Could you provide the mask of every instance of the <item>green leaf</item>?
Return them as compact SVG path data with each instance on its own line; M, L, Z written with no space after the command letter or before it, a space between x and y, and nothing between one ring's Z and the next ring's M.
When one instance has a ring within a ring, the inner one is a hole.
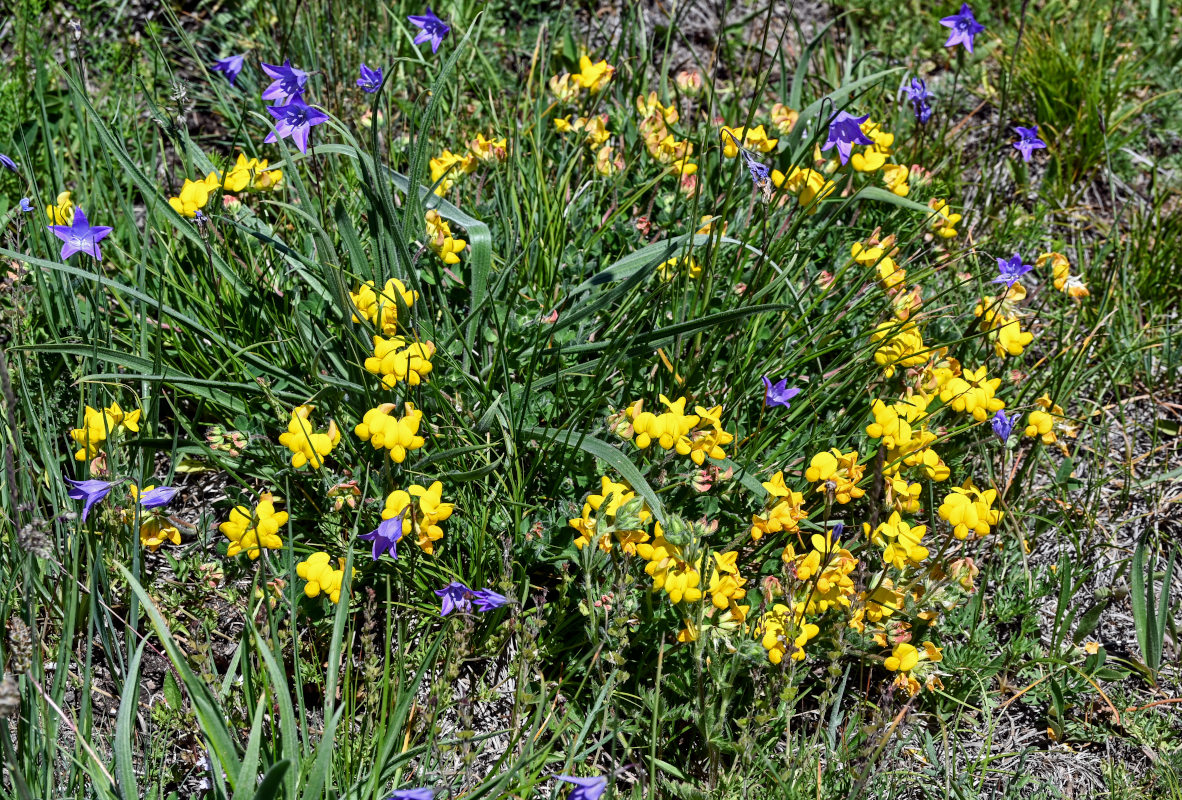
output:
M136 650L126 671L117 714L115 734L115 770L120 794L127 798L139 797L138 787L135 775L132 744L140 679L140 667L143 653L148 640L145 637Z
M170 708L176 711L180 711L183 706L183 700L179 686L173 673L170 669L165 674L162 690L166 701Z
M282 795L280 788L284 777L289 770L291 762L287 760L283 760L276 763L267 771L253 796L254 800L274 800Z

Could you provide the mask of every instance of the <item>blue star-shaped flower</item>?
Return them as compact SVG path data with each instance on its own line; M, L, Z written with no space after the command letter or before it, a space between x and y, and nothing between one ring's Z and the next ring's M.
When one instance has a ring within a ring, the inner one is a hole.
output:
M944 46L953 47L957 44L962 44L969 52L973 52L974 37L984 30L984 26L977 22L968 4L962 4L959 13L941 19L940 24L951 29L949 37Z
M267 110L276 119L275 130L265 138L263 142L274 143L279 138L292 138L301 153L306 153L311 127L327 122L329 115L305 103L300 95L296 95L285 105L267 106Z
M1038 125L1028 128L1016 125L1014 129L1020 138L1019 141L1013 143L1013 145L1022 155L1025 162L1030 163L1034 149L1046 149L1046 143L1038 137Z
M828 138L825 144L821 149L825 151L836 145L842 165L848 162L854 145L872 145L873 141L862 131L861 125L869 118L869 114L859 118L840 110L834 115L829 124Z
M992 280L991 283L1005 283L1008 289L1015 283L1019 281L1020 277L1033 269L1032 265L1024 264L1020 255L1016 253L1009 259L997 258L1000 276Z
M432 52L436 53L441 44L443 39L450 31L450 27L432 12L429 6L424 15L408 15L408 21L420 29L413 41L415 45L430 41L432 46Z
M765 386L765 407L777 406L790 408L790 400L799 394L801 390L795 387L790 389L787 386L787 378L782 379L774 384L768 376L763 376L762 380Z
M367 93L376 93L382 84L383 78L383 72L381 68L373 69L368 68L363 62L360 66L360 77L355 84Z
M1019 416L1017 412L1008 418L1003 410L998 410L991 419L991 425L994 433L1003 444L1007 442L1014 428L1016 422Z
M290 60L285 60L284 64L280 66L265 63L261 64L263 71L274 80L264 91L260 97L264 100L271 100L276 101L276 105L281 106L301 97L307 82L309 73L290 66Z
M405 512L396 516L382 521L378 528L367 534L359 535L359 539L373 542L372 558L376 561L383 552L387 552L392 558L397 559L397 544L406 532L406 516Z
M75 253L85 252L101 262L102 258L99 242L111 233L112 228L104 226L90 226L83 210L79 207L75 211L71 226L57 225L46 226L52 233L64 242L61 251L61 260L65 260Z

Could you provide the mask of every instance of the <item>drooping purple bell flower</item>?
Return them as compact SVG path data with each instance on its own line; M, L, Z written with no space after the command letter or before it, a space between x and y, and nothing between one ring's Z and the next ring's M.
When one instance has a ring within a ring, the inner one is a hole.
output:
M824 151L836 146L839 154L840 160L843 165L848 162L854 145L871 145L875 143L862 131L861 125L869 118L869 114L859 118L844 111L838 111L830 121L827 141L821 149Z
M450 26L443 21L433 13L429 6L424 15L408 15L409 22L421 30L413 39L414 44L421 44L430 40L433 54L437 52L444 38L450 31Z
M210 69L224 73L231 86L235 85L236 79L243 69L245 56L241 55L237 55L217 60Z
M72 486L68 491L68 497L77 500L84 500L84 505L81 520L85 521L92 507L103 499L110 491L115 483L93 479L82 481L77 481L66 478L66 482Z

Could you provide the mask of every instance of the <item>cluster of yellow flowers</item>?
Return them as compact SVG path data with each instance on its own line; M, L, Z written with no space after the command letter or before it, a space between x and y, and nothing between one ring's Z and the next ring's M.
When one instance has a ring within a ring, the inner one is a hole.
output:
M292 452L292 467L298 469L309 464L315 469L320 469L324 459L340 441L340 434L335 422L330 420L327 432L316 432L311 424L310 417L315 406L304 404L293 409L287 431L279 436L279 442Z
M679 122L679 113L674 105L665 105L661 103L656 92L652 91L647 96L637 96L636 107L641 119L638 126L647 151L651 157L659 163L668 167L670 172L678 174L684 177L692 176L698 171L698 165L689 159L693 152L693 144L687 139L678 139L670 131L668 126Z
M206 206L210 197L219 190L229 193L237 193L245 190L256 191L276 190L282 185L283 175L280 169L268 169L268 161L254 158L247 159L244 154L239 153L235 164L224 176L213 170L203 179L195 181L186 178L178 196L169 198L168 203L178 214L191 219Z
M1088 288L1079 277L1071 274L1069 261L1063 254L1056 252L1048 252L1040 255L1035 264L1035 268L1043 268L1046 264L1050 264L1052 269L1052 277L1054 288L1066 294L1073 299L1081 299L1090 295Z
M139 533L141 545L151 552L155 552L166 542L176 545L181 545L181 537L179 529L162 512L154 510L143 516L140 524ZM133 503L138 503L141 495L151 491L157 487L152 484L141 489L132 483L129 487L129 495ZM134 518L134 514L126 513L124 521L129 522Z
M625 415L630 420L633 440L638 448L647 449L654 441L663 449L676 451L679 455L688 456L700 467L708 458L719 460L727 458L722 447L733 441L734 436L723 429L721 419L722 407L718 406L708 409L701 406L695 406L695 414L685 414L686 398L682 397L675 402L671 401L664 395L659 395L660 402L666 407L666 411L658 414L643 410L644 400L637 401L625 409Z
M313 598L323 593L334 603L339 602L340 592L344 577L345 558L338 558L338 565L335 569L327 552L317 552L297 564L296 573L307 582L304 589L306 596Z
M930 224L937 236L944 239L955 238L959 234L955 227L962 220L962 215L952 212L946 201L942 199L934 198L928 204L933 213Z
M452 265L460 263L459 253L466 248L468 242L454 236L448 222L444 220L436 209L426 211L425 220L428 247L446 264Z
M992 527L999 524L1003 512L992 507L998 497L996 489L978 490L970 478L961 487L953 487L951 493L947 495L938 510L939 517L953 525L953 534L958 539L966 539L971 532L978 538L988 535Z
M423 414L412 403L406 402L404 415L400 417L391 416L391 412L397 407L395 403L385 403L366 412L362 420L354 429L355 434L364 441L368 441L376 450L386 449L391 459L397 463L402 463L409 452L421 448L425 443L425 438L418 434Z
M763 515L753 515L750 533L753 540L758 541L763 535L798 531L798 522L808 516L803 509L804 498L802 493L791 489L786 486L782 470L778 471L769 481L761 483L768 493Z
M412 525L417 545L428 554L434 554L434 543L443 537L443 531L439 523L449 518L454 510L454 504L442 502L442 482L436 481L427 487L412 483L406 490L395 490L387 496L382 514L383 519L391 519L405 515Z
M679 274L684 272L689 279L696 279L701 275L702 269L701 265L691 256L679 257L675 256L661 263L658 267L658 273L662 279L667 281L672 280Z
M899 253L898 248L894 248L894 236L889 236L880 242L868 240L864 242L856 242L851 247L851 256L856 263L862 266L875 267L878 275L879 284L883 290L889 292L901 286L906 278L906 270L899 266L893 258Z
M244 506L237 506L231 511L228 521L219 524L219 530L231 541L227 550L227 555L232 557L244 551L251 560L256 560L264 549L278 550L284 546L279 533L280 528L288 522L289 514L285 511L276 511L272 493L263 492L256 507L252 510Z
M468 141L468 151L462 154L454 153L445 148L439 155L429 160L428 167L435 194L442 197L454 186L459 177L474 172L479 163L494 163L506 160L508 150L506 137L487 139L483 133L478 133L476 138Z
M435 352L435 345L431 342L420 342L410 341L400 336L386 338L374 336L374 355L366 360L364 364L366 370L373 374L382 376L382 383L386 388L393 389L398 383L405 382L411 386L416 386L425 381L433 366L430 360Z
M1016 305L1026 298L1026 289L1019 283L1015 283L998 296L988 296L975 306L974 315L980 318L982 330L988 332L998 358L1021 355L1027 345L1033 341L1033 334L1022 330L1020 325L1021 313Z
M389 336L397 332L399 325L399 304L409 310L418 298L418 293L407 289L400 279L388 279L380 292L373 281L364 282L356 291L350 292L352 302L356 310L352 317L352 322L361 322L358 313L383 334Z
M579 60L580 72L574 74L568 73L553 76L549 82L549 89L561 103L573 103L583 90L591 94L598 94L611 82L615 71L614 67L604 60L593 62L589 56L584 53Z
M141 410L137 409L129 412L124 412L117 402L99 412L89 405L85 407L83 427L70 430L70 438L82 447L73 455L77 461L84 461L96 458L104 449L109 437L115 437L131 433L138 433Z
M626 553L635 555L637 545L649 541L649 535L644 528L651 519L651 513L627 484L614 482L608 476L601 476L601 490L599 494L590 494L584 503L580 517L570 519L569 523L579 534L574 543L579 550L594 541L603 552L610 552L617 541Z
M843 505L863 496L865 491L857 485L862 478L865 470L864 465L859 464L859 454L856 450L843 454L839 449L835 448L814 455L805 473L805 479L811 483L817 484L815 490Z
M557 132L562 135L580 133L585 144L594 155L595 168L601 175L611 176L623 169L624 163L621 154L611 145L607 143L612 134L608 129L609 119L607 114L602 113L586 116L577 116L570 114L554 118L553 123ZM584 91L593 96L599 93L611 82L615 69L604 60L593 62L588 55L580 57L580 73L564 73L551 77L549 84L550 89L560 103L569 105L577 102Z
M860 125L863 132L874 144L860 146L852 153L849 164L857 171L863 173L882 172L883 180L888 190L900 197L906 197L910 191L908 181L910 170L907 164L890 163L894 141L894 134L884 131L880 123L868 119Z

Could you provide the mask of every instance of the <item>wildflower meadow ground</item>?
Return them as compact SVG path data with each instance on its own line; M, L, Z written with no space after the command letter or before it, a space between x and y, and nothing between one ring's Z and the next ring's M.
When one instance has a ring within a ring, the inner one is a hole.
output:
M450 798L1182 798L1182 686L1178 632L1182 520L1182 19L1168 3L1077 0L932 5L885 2L442 2L17 2L0 22L0 432L0 793L10 798L378 800Z

